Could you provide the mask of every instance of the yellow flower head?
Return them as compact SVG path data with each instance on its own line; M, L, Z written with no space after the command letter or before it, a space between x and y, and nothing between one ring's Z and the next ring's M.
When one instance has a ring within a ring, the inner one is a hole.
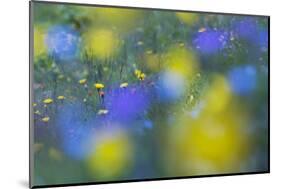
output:
M43 118L42 119L43 122L48 122L50 119L51 118L47 116Z
M38 105L35 103L33 103L33 107L36 107Z
M125 82L125 83L120 84L120 88L126 88L128 85L129 84Z
M57 98L58 100L62 100L66 98L63 96L58 96Z
M108 113L108 110L104 109L102 109L98 111L98 115L104 115Z
M100 89L104 88L104 85L100 83L97 83L94 85L96 89Z
M144 80L146 76L141 70L136 69L135 72L136 77L140 80Z
M54 101L50 98L48 98L43 101L45 104L50 104Z
M138 77L139 79L140 80L144 80L146 76L144 73L140 73L142 74Z
M136 68L135 72L134 72L137 77L141 74L141 71L137 69Z
M88 81L85 79L81 79L80 81L79 79L79 84L83 85Z

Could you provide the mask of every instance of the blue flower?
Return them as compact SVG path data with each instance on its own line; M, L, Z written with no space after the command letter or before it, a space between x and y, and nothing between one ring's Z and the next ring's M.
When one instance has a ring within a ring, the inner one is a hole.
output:
M198 51L205 54L213 54L218 52L226 47L227 43L229 40L229 35L227 32L218 30L208 29L207 30L203 32L199 32L195 37L193 41L193 44Z
M262 49L266 48L267 50L268 46L268 31L265 29L263 29L259 31L259 44Z
M151 129L153 128L153 122L149 120L145 120L144 123L144 128Z
M80 39L79 34L75 30L68 26L56 25L58 26L51 27L47 33L46 42L48 49L49 54L60 60L68 60L72 59L76 57L78 52L80 43Z
M258 35L258 31L257 22L256 20L251 18L246 18L248 19L245 19L238 21L234 23L234 30L236 35L241 38L244 39L252 41L256 41Z
M234 93L242 96L250 94L256 87L257 81L257 72L255 67L251 65L245 65L243 66L237 67L231 70L228 74L228 79L230 83L231 88Z
M91 129L91 125L94 125L89 121L85 121L82 117L85 113L86 109L82 105L76 104L67 104L61 109L58 115L58 131L61 142L62 148L65 154L73 159L80 160L84 159L87 155L93 151L93 144L91 139L93 135L92 136Z

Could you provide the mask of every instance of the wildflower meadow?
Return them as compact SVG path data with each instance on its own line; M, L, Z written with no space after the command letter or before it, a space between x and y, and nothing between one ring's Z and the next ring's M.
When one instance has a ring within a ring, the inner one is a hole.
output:
M34 2L32 6L32 76L32 149L33 186L47 185L121 181L223 174L268 172L269 92L269 45L268 18L263 16L253 16L129 8Z

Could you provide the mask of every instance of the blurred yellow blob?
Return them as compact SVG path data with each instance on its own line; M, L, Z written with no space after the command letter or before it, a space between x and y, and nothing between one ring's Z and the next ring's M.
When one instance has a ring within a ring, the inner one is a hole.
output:
M227 108L229 102L231 98L231 90L229 85L227 81L224 77L219 75L215 75L211 83L209 88L206 92L206 94L204 98L206 103L205 106L204 111L205 109L206 113L218 113L222 111L226 108Z
M179 12L177 12L176 15L182 22L188 25L192 25L198 21L198 15L195 13Z
M62 160L62 156L61 152L60 152L56 149L52 147L50 148L49 149L48 154L50 159L52 159L56 161L58 161Z
M140 19L142 18L142 11L140 10L135 10L119 8L107 8L109 7L105 8L90 9L91 18L93 19L95 23L97 23L102 26L109 27L113 27L120 31L128 31L132 29L139 23L140 23Z
M102 132L98 133L97 137L95 150L88 160L88 166L92 174L97 178L102 180L111 179L117 178L122 175L128 171L132 163L133 157L132 152L133 148L130 140L127 134L123 131L120 130L115 132Z
M59 100L64 100L65 98L65 96L61 96L63 95L59 96L56 98Z
M43 143L36 143L34 144L34 148L33 148L35 153L37 153L43 149L44 145Z
M48 99L45 99L44 98L43 103L48 104L50 104L54 101L50 98L46 98Z
M83 85L86 84L87 80L88 79L81 79L80 81L79 79L79 84Z
M100 59L105 59L115 55L118 51L119 49L120 43L118 35L116 35L116 33L111 30L107 29L95 29L90 31L84 35L84 41L86 50L93 54L96 57Z
M145 55L144 53L144 59L146 63L146 67L151 70L154 71L159 71L160 66L161 62L161 58L159 54L155 54L151 53L151 54L146 53Z
M171 48L170 49L167 53L163 55L163 62L166 70L176 73L184 77L190 77L197 73L199 66L197 58L193 52L184 48L175 46Z
M121 83L120 86L120 88L125 88L129 85L128 84L126 81L125 83Z
M198 175L222 173L227 173L241 171L241 168L250 153L249 149L250 141L247 132L247 122L244 116L239 113L239 109L233 109L229 108L224 113L213 115L215 114L205 114L201 115L195 120L189 117L184 116L178 120L178 122L171 135L170 135L172 139L170 145L169 157L171 162L170 171L172 171L176 174L185 175Z
M103 89L104 87L104 85L100 83L95 83L94 85L96 89Z
M46 116L47 117L43 117L42 120L44 122L48 122L50 119L50 117Z
M46 33L43 28L44 27L36 26L34 28L34 47L33 45L34 53L34 57L35 59L39 57L41 55L45 53L46 53L47 49L45 42L45 39Z

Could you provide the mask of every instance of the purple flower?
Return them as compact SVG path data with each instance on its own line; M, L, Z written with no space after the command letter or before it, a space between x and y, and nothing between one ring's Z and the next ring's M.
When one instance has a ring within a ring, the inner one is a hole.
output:
M250 18L246 18L248 19L245 19L238 21L234 23L234 31L240 38L252 41L256 41L258 34L257 20Z
M207 30L203 32L199 32L195 37L193 41L193 44L198 51L205 54L213 54L218 52L226 47L227 43L229 40L229 35L227 32L219 30L207 29Z
M127 122L132 121L143 114L147 109L149 105L149 97L147 93L144 88L145 87L130 86L132 87L118 89L114 89L111 91L107 92L108 95L105 100L106 107L109 111L109 117L112 121L123 122Z
M267 48L268 48L268 31L265 29L263 29L259 31L259 44L262 49Z

